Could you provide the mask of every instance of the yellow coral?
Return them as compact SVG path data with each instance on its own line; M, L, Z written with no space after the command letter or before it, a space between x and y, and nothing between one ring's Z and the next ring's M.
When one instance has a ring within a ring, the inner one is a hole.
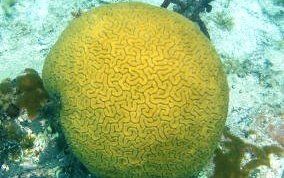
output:
M228 97L228 91L227 82L219 59L211 44L192 22L177 14L164 9L140 3L119 3L100 7L84 14L71 22L52 49L45 62L43 72L44 85L50 91L60 93L62 102L61 116L61 123L67 139L74 152L90 171L101 177L133 177L137 178L150 177L188 177L201 169L213 153L221 133L227 113Z

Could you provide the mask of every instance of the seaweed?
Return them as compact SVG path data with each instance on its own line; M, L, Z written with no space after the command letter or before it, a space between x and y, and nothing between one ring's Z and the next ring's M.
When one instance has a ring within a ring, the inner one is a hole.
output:
M29 135L24 135L20 143L21 143L21 147L24 149L28 149L33 147L34 145L35 138Z
M269 154L283 155L283 149L275 145L266 146L262 147L258 147L252 144L246 143L244 141L230 133L228 128L226 128L223 133L226 140L222 142L222 148L217 148L215 152L214 162L215 164L215 169L214 173L213 178L247 178L251 172L253 170L262 165L270 167ZM248 162L242 166L242 161L246 152L252 153L250 154L253 155L253 159Z
M0 84L0 115L2 119L7 117L14 118L18 117L21 111L25 109L27 110L28 115L30 119L34 119L39 114L39 110L47 103L49 96L43 86L43 82L37 72L33 69L26 68L24 71L23 75L18 76L15 80L7 79L3 80Z
M16 78L16 82L17 92L20 93L34 90L38 88L43 88L43 84L41 79L37 72L34 69L26 68L23 73L23 75L21 75Z
M71 12L71 15L75 18L77 18L81 16L83 12L82 11L80 8L78 10L74 11Z
M207 28L205 24L201 19L200 17L200 13L207 12L211 12L212 8L212 7L209 3L213 1L214 0L164 0L161 6L161 7L166 8L168 7L171 2L172 4L173 2L174 6L173 10L176 12L181 14L187 18L198 24L198 25L200 29L209 40L210 38L210 36L208 32Z
M162 8L167 8L171 2L171 0L164 0L162 4L161 5Z
M228 31L232 30L233 26L234 26L234 22L232 17L227 14L223 11L219 12L217 12L215 16L214 21L217 25L219 28L224 29Z
M16 119L20 113L23 109L27 109L28 114L30 118L35 116L43 104L48 98L47 92L44 90L42 81L38 74L35 70L31 69L26 69L24 75L19 76L15 79L7 79L3 80L0 84L0 167L5 163L19 158L23 152L23 150L28 149L33 147L34 139L33 137L23 130L20 124Z
M43 82L38 74L34 69L29 69L29 68L24 70L24 74L16 78L16 86L17 96L15 104L20 108L22 109L26 109L29 117L31 119L35 119L38 114L40 109L43 105L47 103L49 97L47 92L46 91L43 86Z
M30 172L41 172L53 168L53 164L46 161L54 161L60 170L57 173L59 177L93 177L79 160L72 153L66 142L59 123L60 97L54 94L49 97L43 87L42 80L36 71L32 69L26 69L23 74L14 79L6 79L0 83L0 169L1 167L0 177L38 177L38 175ZM53 129L49 130L54 134L59 133L57 137L48 144L50 144L45 152L40 152L34 147L35 137L28 133L27 126L34 132L39 126L33 127L33 125L38 125L40 122L33 122L21 121L17 118L21 112L23 115L23 109L27 109L29 115L35 115L35 112L47 120L48 125ZM16 169L12 166L22 161L26 154L30 154L30 150L35 152L33 154L39 157L38 166L32 168ZM58 159L61 159L60 163L58 163ZM48 99L48 102L42 106ZM34 108L32 110L26 108ZM50 155L51 152L55 154ZM50 149L56 149L53 151Z

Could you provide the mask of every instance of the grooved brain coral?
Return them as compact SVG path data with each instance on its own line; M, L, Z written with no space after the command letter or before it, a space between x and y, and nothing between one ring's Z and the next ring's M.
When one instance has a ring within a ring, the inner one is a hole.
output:
M60 119L66 139L74 152L90 171L100 177L132 178L157 177L187 177L199 171L206 163L215 149L227 116L228 94L227 81L217 54L211 44L192 22L177 14L164 9L140 3L119 3L99 7L72 21L50 52L44 64L43 77L45 87L51 92L56 92L61 95L62 105Z

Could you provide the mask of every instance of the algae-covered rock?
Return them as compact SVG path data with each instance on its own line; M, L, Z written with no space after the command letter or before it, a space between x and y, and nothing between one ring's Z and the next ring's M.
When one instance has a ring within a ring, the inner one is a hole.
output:
M102 6L80 16L70 23L48 55L43 68L43 80L45 88L49 91L60 94L62 107L60 115L60 119L67 141L76 155L92 173L102 177L187 177L196 173L204 166L213 153L221 134L227 114L228 102L228 90L227 81L218 56L209 41L198 29L194 24L182 16L164 9L140 3L119 3Z

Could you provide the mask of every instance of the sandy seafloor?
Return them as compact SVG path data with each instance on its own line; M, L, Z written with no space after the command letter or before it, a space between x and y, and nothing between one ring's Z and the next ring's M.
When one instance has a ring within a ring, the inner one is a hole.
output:
M284 38L284 8L274 4L272 0L216 0L211 3L213 7L212 12L203 14L202 18L206 25L210 34L212 42L220 55L228 78L230 90L230 98L228 119L226 124L234 134L242 138L245 142L260 146L276 144L283 146L284 138ZM19 0L8 10L9 18L0 7L0 80L8 77L14 78L26 68L34 68L40 73L46 56L53 45L70 20L74 18L70 13L80 9L84 11L99 6L101 2L90 0ZM33 133L32 128L24 128L36 137L35 144L33 150L26 153L16 162L2 165L0 169L1 176L16 177L20 172L23 177L64 177L60 166L65 163L59 163L58 159L64 160L64 156L60 155L56 157L47 155L54 155L48 145L57 137L57 133L51 133L44 121L40 120L41 132ZM283 178L284 164L284 158L271 154L270 159L271 167L262 166L258 168L258 173L254 177L269 178ZM209 177L213 166L211 161L199 177ZM45 160L40 160L38 156L32 153L36 150L42 152L48 152ZM144 2L159 6L163 1L160 0L145 0ZM230 21L227 25L222 24L220 16ZM25 119L24 115L18 118L19 122ZM247 136L247 132L253 130L254 134ZM41 161L41 166L37 165Z

